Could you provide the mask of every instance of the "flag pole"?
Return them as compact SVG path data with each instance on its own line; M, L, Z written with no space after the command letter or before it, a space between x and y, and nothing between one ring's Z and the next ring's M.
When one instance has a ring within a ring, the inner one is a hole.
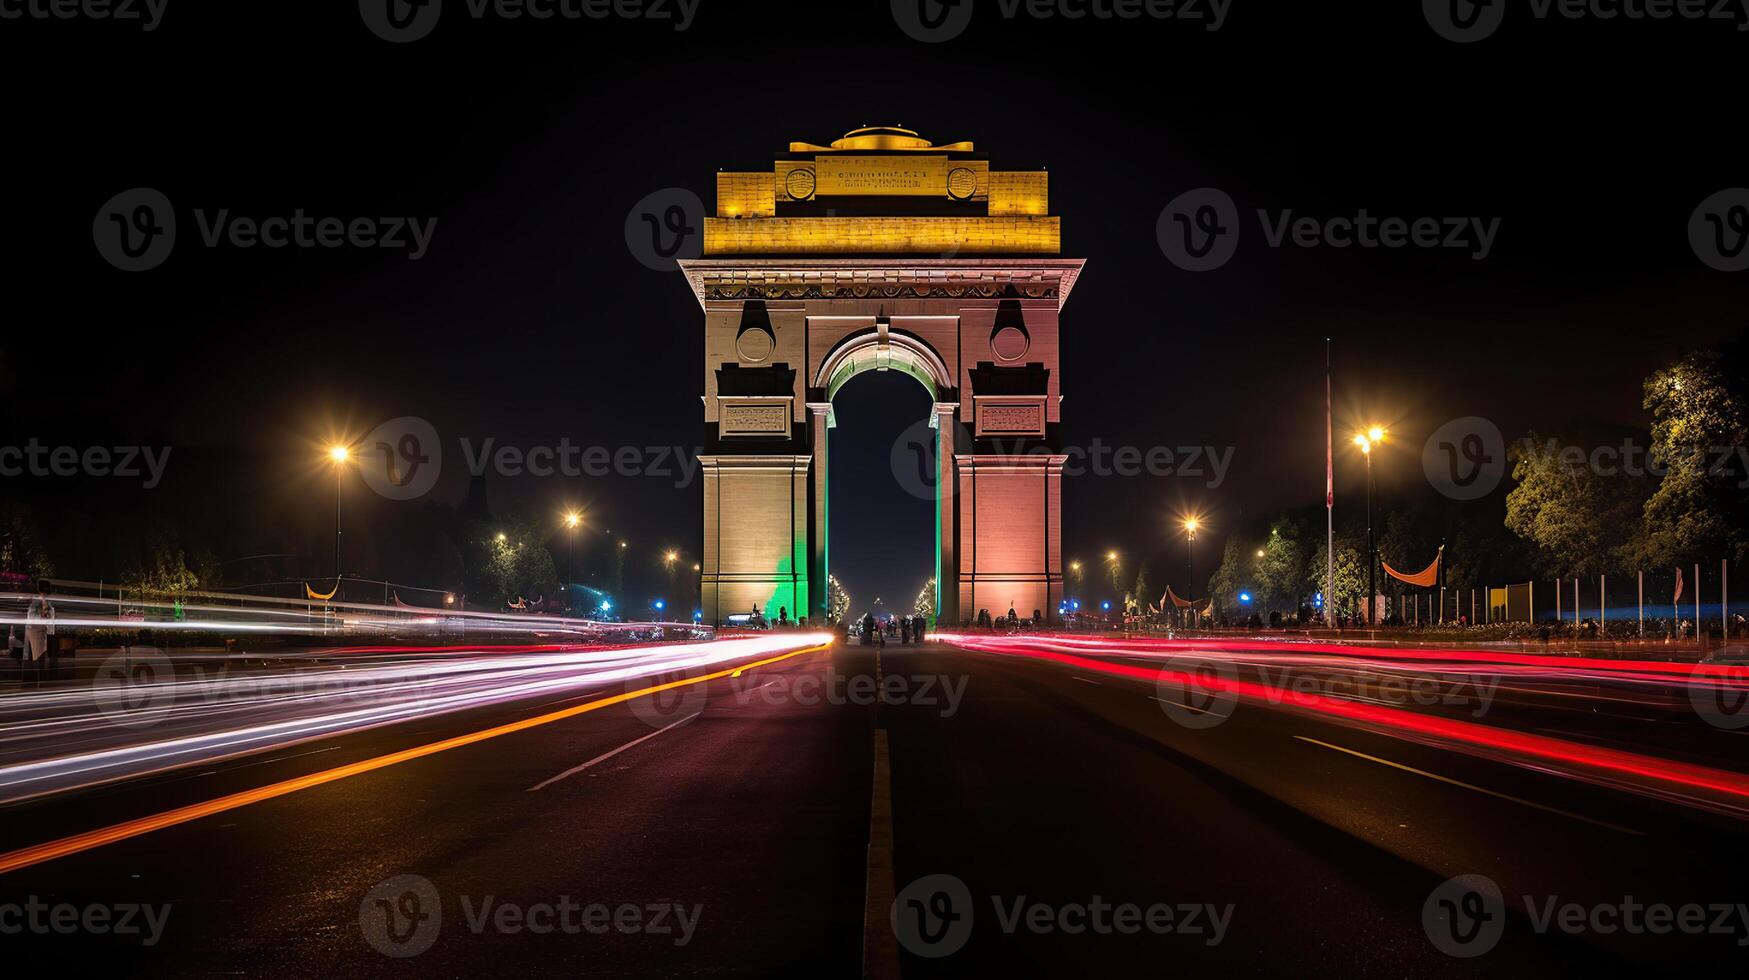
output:
M1331 338L1326 337L1326 438L1327 460L1326 502L1327 516L1327 559L1328 563L1324 606L1325 626L1329 626L1332 621L1332 611L1335 600L1333 515L1333 434L1331 384Z

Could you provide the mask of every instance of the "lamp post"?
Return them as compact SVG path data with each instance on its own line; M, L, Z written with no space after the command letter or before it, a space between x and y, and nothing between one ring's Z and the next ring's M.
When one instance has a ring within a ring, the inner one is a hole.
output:
M1194 544L1200 523L1198 518L1193 515L1182 520L1182 525L1187 535L1187 599L1194 601ZM1196 612L1193 607L1189 612Z
M570 589L574 579L574 555L576 534L582 523L581 514L575 511L569 511L564 515L563 525L567 533L567 559L565 593L565 608L569 610Z
M327 453L335 469L335 527L334 572L337 588L341 574L341 543L342 539L341 518L342 483L345 465L350 461L351 453L349 447L342 445L333 445Z
M1361 450L1365 459L1366 479L1366 514L1368 570L1366 604L1368 626L1376 626L1376 614L1375 603L1376 583L1375 578L1377 562L1371 516L1373 492L1373 479L1371 463L1371 454L1373 447L1382 443L1387 433L1384 428L1374 425L1365 432L1355 434L1353 441Z

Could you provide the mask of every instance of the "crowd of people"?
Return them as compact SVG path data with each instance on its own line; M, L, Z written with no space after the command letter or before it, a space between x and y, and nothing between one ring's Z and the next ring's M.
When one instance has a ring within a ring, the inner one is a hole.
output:
M849 631L855 634L863 645L883 646L890 641L905 645L923 642L927 629L926 617L919 615L900 617L889 617L884 620L877 620L872 613L865 613L861 620L849 625Z

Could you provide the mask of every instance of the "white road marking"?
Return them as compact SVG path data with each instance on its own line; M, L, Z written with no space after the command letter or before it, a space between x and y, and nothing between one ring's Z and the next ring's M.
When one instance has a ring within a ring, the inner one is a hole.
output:
M899 950L890 918L892 906L896 900L896 880L893 860L894 839L891 796L890 757L887 730L878 727L874 733L874 764L869 842L865 875L865 899L862 976L867 980L896 980L899 976Z
M1150 696L1150 698L1164 704L1171 704L1192 711L1199 713L1209 713L1209 710L1184 703L1154 696Z
M556 775L528 789L527 792L535 792L585 770L672 729L691 721L699 716L702 712L695 712L660 729L624 744L577 766Z
M1099 682L1090 679L1074 675L1070 675L1072 679L1097 686L1104 686Z

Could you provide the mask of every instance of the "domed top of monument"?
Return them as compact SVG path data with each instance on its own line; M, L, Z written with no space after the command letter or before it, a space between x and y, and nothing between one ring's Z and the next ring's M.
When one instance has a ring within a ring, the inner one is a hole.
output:
M843 138L833 141L829 147L799 141L790 143L790 153L820 153L838 151L855 151L970 152L975 148L971 142L935 145L914 131L898 126L864 126L846 134Z

